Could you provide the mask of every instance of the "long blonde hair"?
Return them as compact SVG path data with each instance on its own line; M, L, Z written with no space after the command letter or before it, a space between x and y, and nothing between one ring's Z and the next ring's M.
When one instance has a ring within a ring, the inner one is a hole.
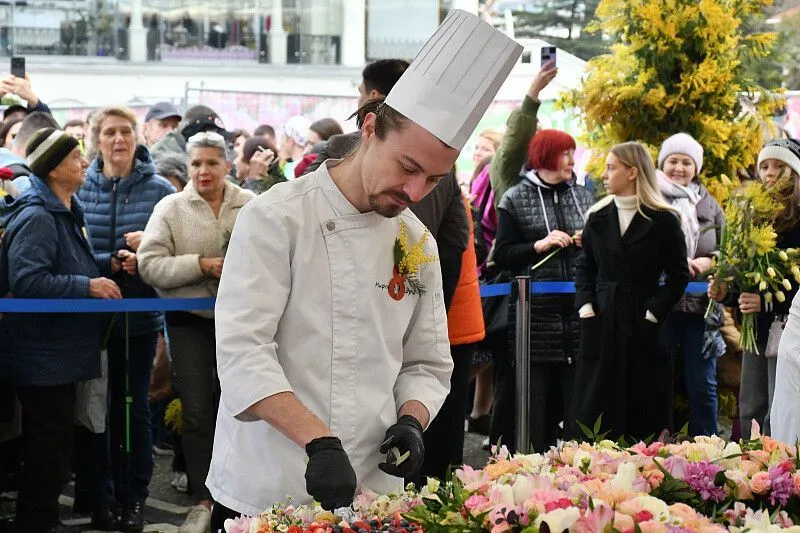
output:
M619 160L621 164L629 168L636 168L638 172L636 183L637 206L639 213L648 218L642 210L642 206L659 211L669 211L680 217L679 211L664 200L656 180L656 169L652 157L646 148L639 142L631 141L616 145L610 150Z

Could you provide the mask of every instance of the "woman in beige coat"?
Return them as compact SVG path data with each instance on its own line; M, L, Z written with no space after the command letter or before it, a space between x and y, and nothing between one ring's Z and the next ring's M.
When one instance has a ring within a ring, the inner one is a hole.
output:
M155 288L161 297L216 297L227 245L240 209L256 195L240 188L225 178L230 171L225 140L218 133L206 132L191 137L187 145L190 181L182 192L167 197L157 205L147 225L142 243L138 252L140 276ZM190 512L179 532L188 533L207 531L210 521L212 500L205 483L211 459L219 386L216 374L215 339L213 310L185 312L167 312L166 320L176 381L181 398L183 411L183 443L186 457L188 478L197 504Z

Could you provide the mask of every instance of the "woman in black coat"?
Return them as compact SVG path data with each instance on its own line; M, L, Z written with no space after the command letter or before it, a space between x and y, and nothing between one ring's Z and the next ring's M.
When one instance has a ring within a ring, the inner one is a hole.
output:
M682 296L689 281L686 247L677 212L663 200L657 187L653 161L645 147L635 141L614 146L607 159L603 180L609 196L592 208L583 232L583 252L578 261L576 275L576 303L581 321L581 347L574 388L575 420L591 427L602 414L602 431L610 431L610 439L622 436L642 439L672 428L672 362L660 346L659 335L666 316ZM576 423L572 430L574 438L583 437Z

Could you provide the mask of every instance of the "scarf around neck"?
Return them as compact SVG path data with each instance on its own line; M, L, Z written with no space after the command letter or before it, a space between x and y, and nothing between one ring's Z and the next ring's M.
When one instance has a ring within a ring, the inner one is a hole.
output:
M694 258L699 238L700 232L699 224L697 216L697 205L701 198L698 192L687 186L683 186L670 180L661 170L657 170L657 181L662 195L666 201L680 212L681 224L687 249L687 257Z

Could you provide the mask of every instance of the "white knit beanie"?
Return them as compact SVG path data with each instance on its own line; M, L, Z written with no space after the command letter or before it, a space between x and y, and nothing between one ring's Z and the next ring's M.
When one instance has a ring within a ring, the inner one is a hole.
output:
M793 139L780 139L768 142L759 153L757 165L760 167L763 160L770 159L776 159L782 161L791 168L800 176L800 143Z
M678 133L668 138L662 143L658 158L658 168L662 168L664 160L671 155L676 154L683 154L691 158L695 164L698 176L703 166L703 149L699 142L690 135L686 133Z

